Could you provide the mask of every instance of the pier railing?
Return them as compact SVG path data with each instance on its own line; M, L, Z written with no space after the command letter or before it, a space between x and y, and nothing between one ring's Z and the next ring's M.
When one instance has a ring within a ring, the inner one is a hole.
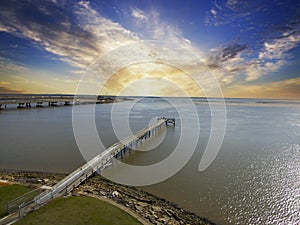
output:
M96 172L102 172L106 166L113 158L123 154L126 150L131 148L140 140L146 139L150 137L153 133L157 132L160 128L169 124L170 123L175 125L175 119L171 118L166 118L162 117L164 118L159 118L155 124L147 128L145 128L126 138L117 143L114 144L93 158L88 162L74 171L49 189L39 194L29 201L19 201L19 199L12 202L13 204L9 205L9 212L11 213L17 210L19 211L20 217L29 211L36 209L40 206L44 204L51 199L69 193L84 181Z

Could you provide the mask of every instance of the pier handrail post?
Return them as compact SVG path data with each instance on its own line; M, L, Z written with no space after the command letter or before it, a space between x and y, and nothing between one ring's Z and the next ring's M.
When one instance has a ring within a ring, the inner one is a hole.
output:
M167 125L169 120L175 127L175 118L160 117L154 125L145 128L126 138L125 138L119 142L112 145L99 154L93 158L88 162L74 171L66 177L57 183L53 186L50 193L46 191L40 194L35 200L38 204L39 202L43 204L49 200L49 199L54 198L64 193L70 192L89 177L93 175L99 168L104 169L106 164L111 161L114 157L127 148L135 142L137 144L138 141L151 135L151 131L161 128L164 124Z

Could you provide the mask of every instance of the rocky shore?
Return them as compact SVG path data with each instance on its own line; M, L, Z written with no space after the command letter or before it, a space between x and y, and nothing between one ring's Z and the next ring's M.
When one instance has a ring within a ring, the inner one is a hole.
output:
M170 224L174 225L189 224L198 224L209 225L216 224L206 219L181 208L177 205L164 199L160 198L137 188L114 183L98 175L90 178L78 187L73 193L74 195L83 194L87 194L109 199L121 205L134 212L144 219L152 224ZM33 172L0 172L0 179L3 180L36 186L41 186L43 185L52 186L66 175L60 174L56 174Z

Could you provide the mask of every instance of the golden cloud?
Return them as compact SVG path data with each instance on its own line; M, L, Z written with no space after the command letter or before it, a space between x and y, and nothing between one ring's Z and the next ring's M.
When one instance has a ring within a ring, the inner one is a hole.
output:
M253 98L253 97L258 98L277 98L300 99L300 78L295 78L291 79L264 84L246 85L248 84L240 85L236 85L224 90L224 94L226 97Z
M188 96L203 96L201 89L193 79L187 74L181 70L177 68L163 63L149 62L144 62L146 63L141 63L130 65L118 71L109 78L101 91L102 94L127 95L148 95L171 96L180 96L184 94Z

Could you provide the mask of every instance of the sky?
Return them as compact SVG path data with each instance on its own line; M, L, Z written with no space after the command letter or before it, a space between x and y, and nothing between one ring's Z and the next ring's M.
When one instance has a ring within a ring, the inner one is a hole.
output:
M0 8L0 94L92 94L168 96L196 96L242 98L267 98L300 99L300 0L263 0L259 1L241 0L175 0L171 1L163 0L96 0L86 1L64 0L1 0Z

